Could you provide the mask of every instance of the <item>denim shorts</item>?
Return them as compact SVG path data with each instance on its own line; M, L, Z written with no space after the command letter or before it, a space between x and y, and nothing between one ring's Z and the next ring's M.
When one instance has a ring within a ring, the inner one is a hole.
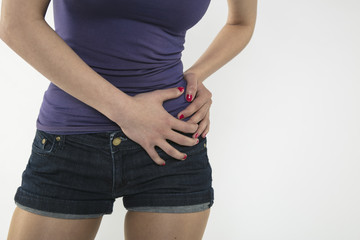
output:
M79 134L54 134L37 129L32 145L32 151L25 169L22 174L21 186L17 189L14 199L17 206L23 209L40 215L68 219L92 218L113 213L113 204L117 197L122 197L125 209L132 211L139 211L171 213L183 213L203 211L213 206L214 194L212 186L212 171L207 154L207 138L199 137L199 143L193 146L183 146L168 140L170 144L180 151L187 154L186 160L178 160L166 154L163 150L156 146L155 148L160 157L167 162L164 166L157 165L140 145L129 138L120 130L104 132ZM181 133L187 136L192 137L190 133Z

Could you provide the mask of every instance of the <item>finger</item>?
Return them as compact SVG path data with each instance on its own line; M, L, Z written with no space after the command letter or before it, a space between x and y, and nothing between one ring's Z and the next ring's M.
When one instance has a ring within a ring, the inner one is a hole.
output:
M201 108L192 116L191 117L187 122L196 123L198 123L204 119L206 115L209 110L210 106L210 104L206 104Z
M150 93L153 94L154 94L157 99L162 102L166 100L176 98L183 94L184 92L184 87L176 87L172 88L164 89L159 89L152 92Z
M195 74L191 73L187 74L184 74L184 78L187 82L186 91L186 99L188 102L192 102L192 101L195 97L197 90L197 79Z
M183 110L182 111L178 113L177 117L179 118L177 119L182 119L192 115L193 114L199 110L202 106L208 102L208 101L201 97L197 98Z
M193 133L198 129L198 125L197 123L193 123L185 122L181 120L177 119L174 117L172 117L170 121L170 124L171 128L177 130L181 132L189 133Z
M207 125L207 126L203 133L202 132L202 137L205 138L209 131L210 125Z
M209 124L209 121L206 119L204 119L204 121L203 119L199 125L199 129L195 132L197 133L193 134L193 138L196 138L200 136L205 130Z
M199 123L199 127L197 131L193 134L193 137L196 138L201 135L204 137L204 131L207 129L209 129L210 122L209 115L209 110L206 114L205 118Z
M188 118L186 117L191 116L196 112L202 107L206 104L212 104L211 93L208 91L206 91L201 92L202 94L200 94L200 90L198 92L199 96L189 105L183 110L177 114L178 119ZM204 95L203 93L204 92Z
M157 145L159 147L164 150L164 152L168 154L170 156L178 160L185 160L187 158L187 154L179 151L168 143L169 142L164 141L163 142Z
M160 157L156 151L154 147L150 147L148 148L144 148L145 150L153 161L159 165L165 165L165 161L161 158Z
M194 139L192 138L177 132L173 131L172 132L167 138L168 139L180 145L189 146L193 146L197 144L198 143L198 139Z

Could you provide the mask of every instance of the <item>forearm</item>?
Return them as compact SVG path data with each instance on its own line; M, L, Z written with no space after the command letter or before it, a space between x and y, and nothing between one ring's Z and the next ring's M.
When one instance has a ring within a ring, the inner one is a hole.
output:
M216 36L215 38L206 50L194 64L188 69L183 73L194 73L197 77L198 80L202 82L208 77L219 69L237 55L243 50L250 40L254 30L254 25L227 24L225 25Z
M0 36L3 41L22 58L58 87L83 102L97 110L112 120L116 111L125 111L127 104L131 97L124 93L98 74L81 59L45 21L39 19L20 24L19 23L11 25L4 22L0 23Z

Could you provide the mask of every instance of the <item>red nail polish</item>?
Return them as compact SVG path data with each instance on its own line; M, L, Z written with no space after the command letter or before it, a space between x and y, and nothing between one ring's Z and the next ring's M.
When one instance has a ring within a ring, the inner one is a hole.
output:
M192 100L192 95L187 94L187 97L186 98L188 102L191 102Z
M178 88L181 93L184 89L184 87L178 87Z
M187 157L187 156L186 153L183 159L184 161Z
M179 118L180 120L184 118L184 115L182 113Z
M166 163L165 162L161 165L164 166Z
M195 138L198 138L198 135L200 134L196 133Z
M196 144L200 143L199 142L199 139L198 138Z

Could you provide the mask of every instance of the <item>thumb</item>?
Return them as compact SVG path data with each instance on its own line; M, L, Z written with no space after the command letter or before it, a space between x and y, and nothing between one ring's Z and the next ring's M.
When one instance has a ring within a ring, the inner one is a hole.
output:
M197 79L195 74L193 73L186 73L188 74L184 74L184 78L187 82L186 93L186 99L188 102L192 102L196 94L197 90Z
M170 99L179 97L184 91L184 87L173 87L175 88L161 89L157 90L153 92L153 93L157 94L160 100L163 101Z

